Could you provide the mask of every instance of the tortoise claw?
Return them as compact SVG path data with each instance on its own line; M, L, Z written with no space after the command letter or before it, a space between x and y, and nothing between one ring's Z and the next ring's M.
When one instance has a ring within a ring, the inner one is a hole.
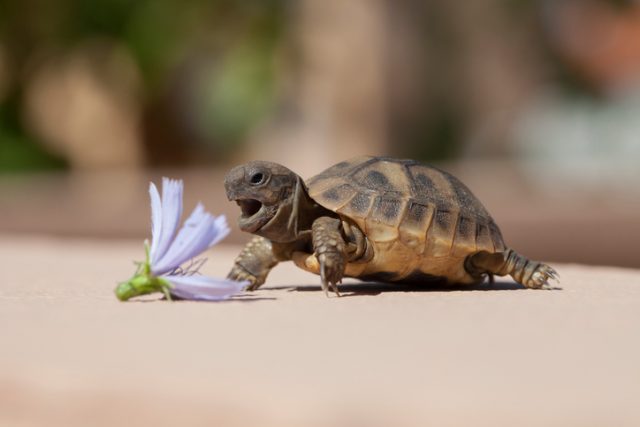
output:
M545 264L540 264L536 269L536 270L526 282L524 285L529 288L540 289L553 289L553 287L549 284L549 280L552 280L559 284L559 276L556 270L549 266Z
M335 292L336 296L341 297L337 285L337 284L341 282L344 268L342 262L335 262L334 257L328 257L326 253L318 256L318 260L320 264L321 285L327 297L329 296L329 290Z
M255 276L251 274L241 267L236 264L226 278L237 281L245 281L249 282L249 286L246 287L246 291L255 291L264 283L264 279L261 280Z

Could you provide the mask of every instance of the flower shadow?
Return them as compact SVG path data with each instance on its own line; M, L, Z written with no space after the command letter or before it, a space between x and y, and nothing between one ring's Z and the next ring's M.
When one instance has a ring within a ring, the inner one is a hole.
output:
M212 300L196 300L179 298L174 296L171 302L179 303L183 302L196 303L213 303L217 304L230 303L249 303L263 301L273 301L278 299L277 297L265 296L261 296L249 294L239 294L225 300L214 301ZM129 300L130 303L155 303L159 301L167 301L166 297L155 294L151 296L143 296Z
M269 296L269 297L264 296L260 296L248 294L240 294L224 300L215 301L209 300L195 300L195 302L200 303L214 303L218 304L225 303L248 303L264 301L273 301L279 298ZM194 302L194 300L177 298L174 297L173 300L179 302L185 301L190 302Z

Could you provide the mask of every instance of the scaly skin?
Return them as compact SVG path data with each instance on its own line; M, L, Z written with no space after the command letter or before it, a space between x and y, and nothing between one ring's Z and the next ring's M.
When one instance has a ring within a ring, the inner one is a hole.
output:
M274 254L271 241L263 237L256 236L246 245L236 259L233 267L227 277L230 279L238 281L249 281L250 285L246 290L256 290L264 283L269 272L279 261Z
M558 281L558 274L554 269L543 263L530 260L522 256L511 249L507 249L505 252L491 253L484 251L473 254L468 257L465 265L470 274L480 277L481 275L486 274L503 276L508 274L517 282L528 288L534 289L549 288L549 279Z
M320 271L322 287L328 296L329 289L335 292L337 296L340 296L337 286L341 281L343 276L347 260L346 249L346 244L341 232L342 224L340 219L324 216L316 219L312 225L312 240L314 252L320 265Z

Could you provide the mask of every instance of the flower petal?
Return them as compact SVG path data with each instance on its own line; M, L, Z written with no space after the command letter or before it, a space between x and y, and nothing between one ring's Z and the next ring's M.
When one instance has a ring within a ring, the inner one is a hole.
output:
M171 294L179 298L193 300L204 300L215 301L227 299L230 297L243 291L245 287L249 285L249 282L241 282L204 276L195 275L191 276L169 275L161 276L175 286L170 290Z
M194 210L163 257L156 262L152 264L152 270L155 275L162 274L172 271L177 268L182 264L197 256L214 244L218 242L230 232L224 216L214 217L210 214L204 211L204 208L199 204Z
M225 215L220 215L217 217L215 217L213 227L216 231L216 235L212 237L212 239L209 244L209 247L212 247L223 239L230 233L230 229L228 225L227 220Z
M161 226L162 220L162 210L161 199L157 188L154 183L150 183L149 190L151 206L152 234L150 253L152 257L156 253L160 237Z
M157 237L152 243L152 249L150 255L151 262L161 259L166 253L170 246L179 224L182 213L182 208L183 182L180 180L172 180L167 178L163 178L163 190L160 215L156 215L156 220L159 220L160 224L159 230L155 230L157 233ZM154 201L152 195L152 210ZM152 220L154 219L152 211ZM154 230L158 226L154 226Z
M156 275L169 272L179 267L185 261L198 255L199 253L181 261L182 258L176 258L176 253L184 249L184 245L194 238L193 234L197 233L197 229L203 221L207 221L209 214L204 210L204 206L200 203L198 204L187 219L164 255L152 263L152 270Z

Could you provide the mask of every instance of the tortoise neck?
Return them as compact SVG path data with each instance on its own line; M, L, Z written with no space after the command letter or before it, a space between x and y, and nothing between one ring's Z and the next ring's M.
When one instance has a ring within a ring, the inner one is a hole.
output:
M276 213L272 219L255 233L274 242L285 243L293 242L308 234L314 219L323 214L326 210L318 205L308 194L305 184L300 177L297 177L295 186L290 190L291 194L280 204Z

